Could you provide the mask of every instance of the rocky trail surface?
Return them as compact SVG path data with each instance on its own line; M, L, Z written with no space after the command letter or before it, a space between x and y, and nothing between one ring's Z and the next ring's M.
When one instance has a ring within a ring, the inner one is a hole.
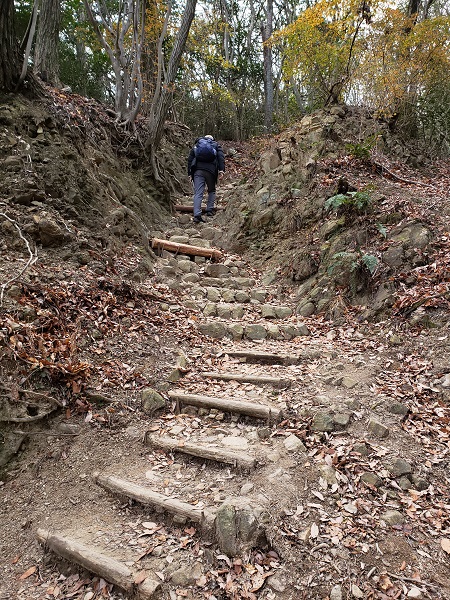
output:
M222 252L221 216L195 227L189 214L181 211L157 237L180 247L216 248L213 258L160 249L151 282L159 290L158 312L176 320L173 337L180 347L171 368L151 387L144 387L141 404L126 395L105 406L91 394L92 408L87 414L58 416L52 429L33 437L35 459L2 485L1 520L10 523L3 533L1 599L110 598L200 599L335 600L354 598L449 598L449 559L450 545L448 479L449 418L445 359L448 331L393 331L390 323L333 326L319 317L301 318L295 313L296 298L269 275L263 276L240 257ZM132 315L125 328L140 327ZM162 349L157 360L165 364L169 358ZM157 328L152 333L153 343L159 341Z

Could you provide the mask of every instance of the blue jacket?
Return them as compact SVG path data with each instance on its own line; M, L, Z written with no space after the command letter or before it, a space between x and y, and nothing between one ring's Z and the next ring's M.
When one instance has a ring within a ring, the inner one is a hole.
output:
M214 174L217 182L219 171L225 171L225 159L222 147L218 143L214 141L213 144L216 149L217 153L216 159L212 162L197 162L195 155L195 145L200 138L197 138L188 156L188 174L192 179L196 169L209 172Z

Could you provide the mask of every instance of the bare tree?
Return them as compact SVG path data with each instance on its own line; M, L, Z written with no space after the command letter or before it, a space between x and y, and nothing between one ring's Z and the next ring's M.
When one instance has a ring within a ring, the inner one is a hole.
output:
M59 36L61 20L61 9L60 0L40 0L40 8L34 54L34 73L43 79L43 80L56 86L60 84L59 75Z
M141 60L145 28L145 0L119 0L119 10L114 12L108 10L106 3L96 0L92 2L84 0L87 14L101 45L109 57L115 78L115 108L118 120L127 124L134 122L142 100L143 85L141 71Z

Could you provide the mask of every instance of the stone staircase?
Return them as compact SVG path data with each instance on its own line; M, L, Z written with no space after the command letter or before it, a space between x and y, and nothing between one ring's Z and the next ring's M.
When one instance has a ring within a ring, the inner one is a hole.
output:
M255 273L238 257L225 256L222 262L212 262L207 258L162 250L156 264L156 279L165 282L169 289L180 292L184 306L197 325L202 344L183 357L183 368L166 391L165 428L154 427L152 418L147 419L142 452L149 452L158 478L144 486L134 480L148 481L144 475L130 478L114 472L92 474L92 481L106 493L151 511L151 521L142 523L142 536L150 536L163 525L177 528L179 536L194 530L200 541L185 551L182 562L166 573L162 565L162 556L167 558L166 566L171 568L171 546L162 538L135 561L121 547L112 557L110 544L103 548L76 528L70 532L58 531L51 527L37 530L38 539L61 557L84 568L116 586L126 597L175 599L183 597L196 598L195 585L203 577L206 563L214 564L219 556L227 560L245 556L254 549L272 553L272 567L267 578L275 581L267 598L283 598L283 588L272 575L281 564L271 545L271 509L296 492L288 471L297 452L305 449L298 435L276 436L277 425L288 409L285 394L298 394L303 363L314 358L314 351L302 352L289 341L309 334L308 328L294 313L290 297L280 297L276 283L262 284ZM193 227L189 215L182 214L165 238L177 244L210 248L220 244L221 230L214 222Z

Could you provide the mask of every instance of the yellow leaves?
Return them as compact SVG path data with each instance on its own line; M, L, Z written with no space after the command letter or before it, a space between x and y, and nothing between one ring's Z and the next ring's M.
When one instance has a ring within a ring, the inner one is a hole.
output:
M423 89L449 71L450 59L448 52L449 27L450 19L442 17L426 20L416 24L398 10L389 9L373 24L366 41L366 50L359 75L361 84L364 85L372 100L374 106L394 106L414 90ZM367 74L372 75L369 83Z
M364 38L365 20L361 12L361 3L354 0L345 0L337 4L330 0L321 0L303 12L295 23L274 34L270 42L282 45L287 64L288 76L296 72L300 73L304 82L320 80L323 88L329 90L336 81L348 78L354 55L362 52L361 44ZM376 9L378 3L374 2L372 10Z
M391 7L385 2L376 0L370 3L370 15L361 11L361 2L354 0L344 0L338 3L331 0L320 0L300 15L296 22L274 34L269 43L279 45L285 58L285 78L298 73L303 84L316 90L319 95L338 87L343 82L342 93L351 87L364 103L377 108L393 106L413 90L421 90L439 80L443 73L450 73L449 41L450 37L450 19L446 17L428 19L416 24L401 11Z

